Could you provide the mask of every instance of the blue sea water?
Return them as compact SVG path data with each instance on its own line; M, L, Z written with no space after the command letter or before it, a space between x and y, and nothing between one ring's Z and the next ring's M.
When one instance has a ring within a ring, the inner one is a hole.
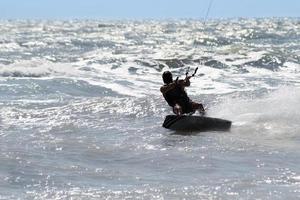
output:
M295 18L264 18L258 19L238 19L210 21L206 23L197 20L141 21L114 21L86 20L52 21L0 20L0 195L0 199L280 199L300 199L300 105L300 20ZM165 115L172 113L159 91L162 84L161 76L163 71L170 70L177 76L184 77L187 68L192 69L200 68L187 91L193 100L201 102L208 108L207 115L227 119L233 122L231 130L226 132L206 132L179 134L161 127Z

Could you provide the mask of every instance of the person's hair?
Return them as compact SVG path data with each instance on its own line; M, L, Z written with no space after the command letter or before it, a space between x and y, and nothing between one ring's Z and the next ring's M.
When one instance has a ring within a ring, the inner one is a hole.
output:
M172 73L169 71L165 71L162 76L163 80L164 83L167 84L174 82L173 81Z

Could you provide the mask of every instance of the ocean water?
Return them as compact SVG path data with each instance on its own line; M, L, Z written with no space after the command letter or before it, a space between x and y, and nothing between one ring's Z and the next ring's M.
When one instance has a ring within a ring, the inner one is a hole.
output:
M0 193L0 199L273 199L300 199L300 20L293 18L269 18L265 19L238 19L209 21L205 23L196 20L142 21L112 21L88 20L48 21L0 20ZM179 134L161 127L164 117L172 112L158 90L162 84L161 75L164 70L171 70L175 76L184 77L187 68L192 69L200 68L187 91L192 99L206 104L208 116L227 119L233 122L231 130L226 132L198 132Z

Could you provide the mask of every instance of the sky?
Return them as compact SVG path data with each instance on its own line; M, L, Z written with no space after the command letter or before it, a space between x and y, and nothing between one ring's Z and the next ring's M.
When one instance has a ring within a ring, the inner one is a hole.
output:
M300 0L0 0L0 19L176 19L187 18L204 19L209 6L209 2L212 1L212 5L208 17L209 19L213 18L264 17L300 17Z

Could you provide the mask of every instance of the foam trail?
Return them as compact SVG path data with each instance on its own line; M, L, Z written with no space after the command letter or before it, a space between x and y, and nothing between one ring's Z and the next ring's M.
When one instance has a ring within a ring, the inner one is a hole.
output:
M247 137L258 137L255 139L277 140L278 146L284 140L288 140L293 143L299 141L300 135L298 130L300 129L300 115L299 111L300 107L299 103L300 101L300 89L298 88L285 86L278 89L278 90L268 93L262 97L251 97L227 98L221 103L209 109L209 114L211 115L232 120L233 122L232 132L242 134Z

